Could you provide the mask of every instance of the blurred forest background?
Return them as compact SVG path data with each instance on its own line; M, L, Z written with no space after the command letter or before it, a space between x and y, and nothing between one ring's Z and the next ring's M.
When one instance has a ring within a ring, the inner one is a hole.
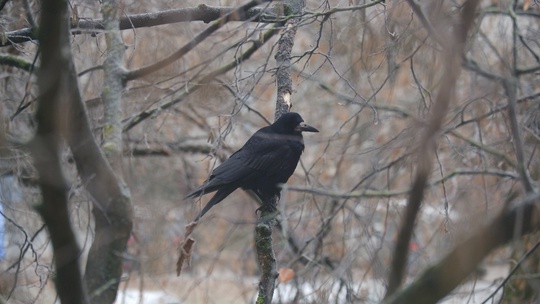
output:
M321 132L304 135L306 147L299 166L283 190L279 204L280 216L272 238L280 274L274 297L275 303L380 303L385 296L395 248L420 162L430 162L429 175L406 256L405 287L431 265L440 261L459 244L491 223L496 216L529 201L538 202L540 111L540 4L533 0L483 0L478 3L461 53L453 54L444 49L454 42L446 39L460 27L466 1L346 0L307 0L301 13L293 16L298 22L291 55L292 111L299 112L307 122ZM279 2L261 3L257 10L265 15L219 23L217 30L200 37L217 17L204 17L211 7L220 15L249 1L224 0L188 1L153 0L95 1L69 0L69 17L72 28L69 43L82 99L87 109L92 133L118 176L126 182L133 208L133 230L125 240L128 248L115 254L122 257L122 277L115 303L252 303L255 298L259 272L254 249L254 227L258 204L243 191L236 191L203 218L193 235L197 241L190 266L177 278L175 268L186 225L191 221L209 198L183 200L184 195L202 183L217 164L240 147L258 129L273 121L276 108L276 51L282 23L290 12ZM51 241L45 222L36 209L42 200L39 173L29 142L33 142L39 123L38 69L45 65L35 31L42 17L41 1L16 1L2 0L0 12L0 82L2 146L0 189L3 226L0 277L0 294L7 303L54 303L58 301ZM519 219L510 239L489 248L488 254L444 301L448 303L495 303L533 303L540 292L537 221L523 237ZM90 179L83 177L69 139L60 147L60 164L68 186L68 214L82 253L78 262L84 274L90 248L96 236L93 209L102 207L86 189ZM121 103L116 112L104 101L110 90L117 90L105 73L112 43L105 29L96 27L112 3L121 21L119 35L124 46L120 51ZM449 60L456 63L458 75L436 134L432 160L419 151L441 88L447 84ZM138 69L161 61L188 45L190 50L148 72ZM191 15L184 18L177 12L190 9ZM109 141L120 133L120 142Z

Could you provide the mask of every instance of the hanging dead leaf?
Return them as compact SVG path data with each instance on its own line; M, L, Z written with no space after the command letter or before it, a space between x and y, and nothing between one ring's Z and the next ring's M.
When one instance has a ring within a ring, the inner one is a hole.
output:
M189 266L191 262L191 259L193 250L193 246L195 242L194 238L189 237L181 244L179 249L180 253L176 264L177 276L179 276L184 265L186 264Z
M531 2L530 0L524 0L523 9L525 11L527 11L530 6Z
M288 268L280 268L279 271L279 275L278 277L281 283L285 283L289 281L294 277L295 273L296 272L292 269Z
M194 244L195 244L195 240L190 236L193 231L197 225L197 222L193 222L187 225L186 224L186 229L184 237L184 241L179 244L179 256L177 262L176 268L177 272L177 276L179 276L184 265L186 264L189 266L191 262L191 258Z

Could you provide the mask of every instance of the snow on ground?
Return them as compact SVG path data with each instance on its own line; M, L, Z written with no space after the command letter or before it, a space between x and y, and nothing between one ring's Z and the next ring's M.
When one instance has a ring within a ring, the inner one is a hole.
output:
M160 304L181 303L180 299L163 291L157 290L145 291L141 294L140 290L136 289L129 289L125 290L120 290L117 297L115 304L137 304L141 303L148 304Z
M229 278L220 279L216 277L210 279L212 282L206 291L201 292L198 288L203 289L200 285L185 284L190 280L197 281L197 279L185 276L186 282L179 282L177 277L169 279L177 282L170 284L177 287L160 290L144 290L141 296L140 290L135 288L127 288L119 292L116 304L135 304L142 303L147 304L214 303L220 299L226 301L222 303L232 303L230 298L224 296L225 294L232 296L241 290L244 295L249 294L253 296L237 297L235 303L253 303L255 299L257 290L256 278L233 281ZM322 282L300 284L299 288L290 282L283 284L278 284L274 296L274 303L292 303L297 295L301 299L298 303L346 303L346 288L333 279ZM494 292L508 272L508 267L504 265L486 267L486 272L482 279L468 281L439 303L446 304L481 303L489 297ZM385 291L385 286L383 280L372 280L366 279L360 284L354 284L348 287L350 291L361 297L361 302L366 304L375 303L380 303ZM496 294L488 303L498 303L503 291L499 290ZM224 285L229 286L224 290L218 290ZM219 292L222 296L217 295Z

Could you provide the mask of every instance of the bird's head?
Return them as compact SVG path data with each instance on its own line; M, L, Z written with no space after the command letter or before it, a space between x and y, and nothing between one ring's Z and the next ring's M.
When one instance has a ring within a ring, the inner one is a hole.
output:
M298 134L302 132L319 132L319 130L305 123L301 116L297 113L293 112L289 112L284 114L277 119L272 125L273 129L280 133L287 134Z

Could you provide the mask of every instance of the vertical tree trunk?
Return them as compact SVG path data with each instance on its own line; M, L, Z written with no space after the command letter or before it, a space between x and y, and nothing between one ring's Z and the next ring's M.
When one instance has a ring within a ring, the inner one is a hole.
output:
M111 196L100 200L93 208L95 224L95 238L90 250L86 267L85 282L90 293L91 298L94 303L113 303L116 297L122 271L122 254L125 250L132 230L133 213L129 190L122 180L122 117L123 119L121 100L123 85L124 70L122 64L124 48L119 31L118 6L116 0L106 0L101 3L104 26L106 31L107 51L104 67L105 76L102 95L105 117L103 149L113 170L108 169L107 173L112 180L112 185L106 190Z
M276 112L276 119L283 114L289 112L292 105L292 80L290 70L291 60L291 54L297 30L297 25L300 20L299 18L291 18L285 23L283 32L279 40L278 50L277 51L275 57L277 65L276 80L277 91ZM304 11L305 3L303 0L290 0L285 2L285 15L299 15Z
M69 188L62 172L60 157L62 135L70 128L68 119L63 115L65 110L69 107L69 79L72 73L71 55L69 41L67 2L63 0L52 0L42 2L42 14L39 33L41 60L41 67L38 74L39 97L36 118L38 125L36 135L29 144L36 168L39 174L39 185L42 195L42 202L37 208L43 218L49 232L54 252L54 258L57 274L55 279L57 292L62 303L86 303L86 298L81 279L81 275L78 263L80 252L76 239L70 224L67 195Z
M277 270L276 261L273 249L272 232L276 222L278 197L273 197L264 202L262 206L272 206L275 208L262 208L259 219L256 226L255 237L255 244L259 265L261 272L259 284L259 291L256 303L259 304L272 302L273 295L275 287L275 281L279 275ZM275 57L277 65L276 79L277 95L275 117L276 120L283 114L289 112L292 105L292 82L290 70L290 59L299 20L299 18L291 18L285 23L285 27L279 40L279 45ZM301 0L289 0L284 4L284 8L285 15L300 15L303 11L305 7L305 1Z
M259 283L259 290L256 304L271 303L275 287L275 280L277 279L278 275L275 256L273 248L272 235L273 228L276 222L276 217L278 213L276 208L278 199L278 197L274 197L263 202L263 206L272 206L275 208L261 208L260 216L255 229L255 248L261 273Z

